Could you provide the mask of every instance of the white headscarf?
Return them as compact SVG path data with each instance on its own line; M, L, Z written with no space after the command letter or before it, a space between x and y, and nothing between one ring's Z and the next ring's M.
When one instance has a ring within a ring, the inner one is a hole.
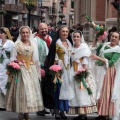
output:
M72 40L74 45L73 37L74 33L79 33L81 37L81 43L85 43L87 46L87 44L84 39L84 37L81 31L79 30L74 30L76 31L72 32Z
M37 46L36 41L34 37L34 33L33 35L32 31L29 26L22 26L19 30L19 35L15 44L16 44L22 40L21 31L23 28L28 28L30 32L29 39L30 43L34 46L34 48L33 61L39 61L38 47ZM40 64L40 63L39 62L39 64Z
M29 40L32 41L34 40L34 34L32 34L32 31L29 26L22 26L19 30L19 35L17 39L18 40L22 41L20 40L22 39L21 34L21 30L24 28L28 28L30 32Z

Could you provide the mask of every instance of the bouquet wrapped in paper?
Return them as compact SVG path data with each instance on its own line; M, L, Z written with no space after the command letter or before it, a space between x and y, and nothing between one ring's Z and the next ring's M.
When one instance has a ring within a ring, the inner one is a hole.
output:
M79 69L81 70L78 70L74 77L76 81L80 84L80 88L81 90L85 88L87 89L89 95L93 94L92 93L92 90L90 88L87 84L86 79L88 77L89 73L88 71L84 69Z
M85 15L86 18L92 25L97 32L96 37L97 40L101 40L101 41L106 39L107 35L107 33L104 26L102 25L96 25L92 20L90 16Z
M10 81L11 80L15 80L16 84L18 81L17 76L20 71L20 67L18 63L12 62L10 62L7 66L7 73L9 76ZM7 89L8 87L9 81L6 86Z
M62 70L61 66L57 65L52 65L49 69L49 74L52 75L52 81L54 85L54 92L56 88L56 84L58 83L62 84L63 81L60 76L61 76Z

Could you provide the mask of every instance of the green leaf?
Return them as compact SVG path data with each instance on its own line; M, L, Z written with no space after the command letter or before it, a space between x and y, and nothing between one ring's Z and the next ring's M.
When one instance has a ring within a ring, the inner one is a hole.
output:
M9 89L11 84L11 82L7 82L7 83L5 87L7 89Z
M88 94L91 95L92 95L92 90L89 88L87 88Z
M5 10L0 10L0 15L3 15L7 13Z
M14 79L17 84L18 82L18 80L15 76Z

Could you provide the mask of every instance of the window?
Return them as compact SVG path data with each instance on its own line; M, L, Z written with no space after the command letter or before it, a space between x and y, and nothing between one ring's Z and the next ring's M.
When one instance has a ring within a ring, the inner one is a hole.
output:
M5 0L5 3L10 4L15 4L16 2L15 1L17 0Z
M74 0L71 0L71 8L74 8Z

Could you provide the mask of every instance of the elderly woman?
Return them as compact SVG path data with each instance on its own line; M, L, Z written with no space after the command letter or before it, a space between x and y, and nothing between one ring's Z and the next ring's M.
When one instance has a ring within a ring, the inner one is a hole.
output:
M71 114L79 114L79 116L72 119L75 120L87 120L86 114L88 114L92 113L97 112L96 102L95 101L95 96L96 92L95 82L93 78L89 64L89 58L91 54L91 52L88 46L84 41L84 39L81 31L74 31L72 34L74 46L73 51L72 58L71 56L72 60L73 67L71 69L71 78L73 78L71 82L72 89L74 90L74 96L69 102L70 109L69 112ZM80 70L81 70L83 69L89 72L89 73L88 77L84 81L91 90L92 92L90 95L87 90L87 89L83 84L83 82L79 82L74 79L75 74ZM71 94L73 93L68 93Z
M18 79L18 83L14 80L9 80L10 84L10 86L7 91L7 102L6 109L7 111L16 112L18 113L19 120L30 120L28 113L30 112L34 112L38 111L43 110L43 104L41 92L39 82L38 76L39 78L38 69L38 53L36 44L34 42L31 30L30 29L28 26L22 26L20 29L20 33L18 38L13 47L11 54L11 61L13 61L17 62L20 66L20 71L16 77Z
M120 95L120 77L119 79L120 71L120 67L119 69L120 63L120 48L118 44L120 37L119 33L115 32L114 32L111 34L110 41L111 42L105 43L101 45L97 48L97 52L99 56L95 55L91 55L91 58L95 60L96 60L95 65L95 70L94 68L95 73L94 73L97 86L97 98L98 114L99 116L95 119L98 120L104 120L109 119L109 116L114 116L113 120L114 119L119 120L119 109L120 101L119 103Z
M61 66L62 68L62 73L61 77L63 80L62 84L58 83L57 83L55 92L54 90L54 85L52 81L51 83L51 76L49 75L46 76L46 80L44 81L45 91L46 96L45 99L45 107L50 108L55 110L55 118L58 119L62 118L63 119L67 119L67 118L64 113L64 111L69 111L68 100L70 100L72 96L69 94L70 90L70 84L69 86L70 78L70 57L72 49L72 48L71 44L67 38L68 36L69 30L67 26L61 26L60 30L59 31L59 39L55 40L53 40L51 44L50 49L48 56L47 68L46 73L48 72L50 66L54 64L57 64ZM48 100L49 98L49 102Z
M5 87L7 83L8 79L8 75L5 73L7 72L6 67L7 65L10 61L10 53L14 43L12 42L12 38L10 34L9 29L4 27L5 28L0 28L0 108L5 108L5 103L6 89Z

